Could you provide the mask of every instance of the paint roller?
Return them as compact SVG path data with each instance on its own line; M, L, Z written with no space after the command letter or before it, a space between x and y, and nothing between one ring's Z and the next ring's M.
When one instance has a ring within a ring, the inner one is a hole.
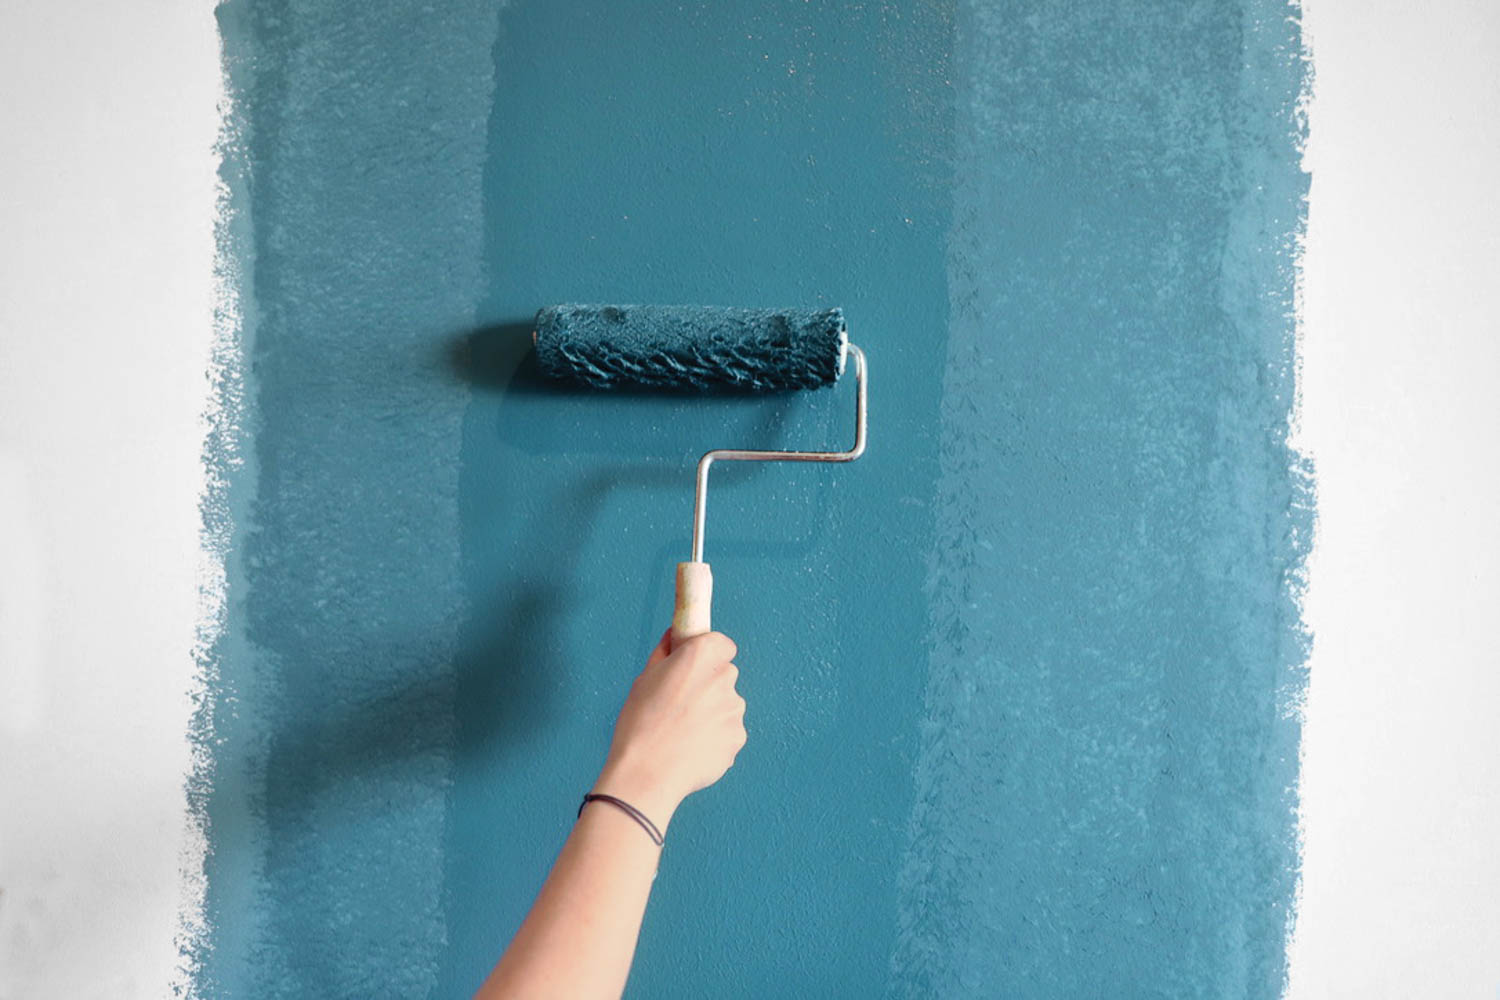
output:
M709 470L715 461L849 462L862 456L866 446L867 368L864 353L849 341L842 309L778 310L690 306L602 305L566 305L550 306L539 311L533 336L539 367L548 376L602 390L635 389L760 392L811 389L833 385L852 361L856 383L854 442L847 452L716 449L704 453L697 465L691 560L678 563L672 633L673 643L711 630L712 573L703 556Z

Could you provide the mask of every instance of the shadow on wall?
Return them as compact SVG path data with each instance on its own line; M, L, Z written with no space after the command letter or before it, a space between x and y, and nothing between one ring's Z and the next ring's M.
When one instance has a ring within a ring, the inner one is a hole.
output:
M340 701L314 718L304 716L276 735L267 763L267 782L276 788L276 810L302 816L324 790L355 781L398 759L451 754L500 758L514 753L547 728L554 717L565 669L553 640L569 599L569 586L589 528L613 487L660 485L661 474L629 464L575 481L541 508L526 511L500 497L494 516L506 523L517 566L550 565L547 577L514 577L494 587L488 603L473 608L450 674L438 664L411 664L407 682L383 686L377 694L357 701ZM530 324L514 324L462 335L445 345L450 375L483 390L521 398L554 389L537 370L530 349ZM401 662L404 643L379 636L374 629L351 629L350 634L364 633L364 641L347 653L350 663L329 669L358 672L360 662ZM556 510L567 510L580 527L573 546L559 547L538 522ZM455 749L450 719L455 691L484 709L469 713ZM529 551L546 543L547 552Z
M277 806L299 812L325 788L352 781L397 758L456 753L459 758L503 759L525 746L554 723L571 667L555 639L575 600L571 582L579 580L589 532L616 491L689 495L692 480L677 457L681 434L671 420L630 420L626 434L617 421L596 418L602 399L632 409L646 396L661 401L662 391L627 389L606 393L549 379L538 369L531 339L532 323L525 321L488 327L451 338L444 346L449 371L476 391L502 396L496 430L499 441L540 462L586 455L594 469L529 482L517 493L514 482L476 491L475 501L493 504L482 520L503 526L504 560L483 562L520 569L546 567L546 577L517 572L491 582L488 601L473 605L451 675L429 668L409 671L414 680L300 722L277 735L267 775L279 790ZM720 403L752 405L753 439L770 443L784 438L788 408L758 406L764 395L726 393ZM664 537L655 558L657 578L669 581L673 564L686 554L688 524L684 508L682 537ZM609 428L607 435L577 434L564 406L546 405L571 396L596 413L587 424ZM730 486L756 475L756 468L729 466L717 472L715 482ZM447 720L456 690L466 708L456 748ZM351 658L390 661L396 651L367 641ZM566 546L558 546L554 520L563 515L579 527ZM650 615L655 602L651 593L642 594L642 616ZM804 539L775 549L805 550L816 539ZM539 501L533 487L554 487ZM741 546L726 541L720 547L729 552Z

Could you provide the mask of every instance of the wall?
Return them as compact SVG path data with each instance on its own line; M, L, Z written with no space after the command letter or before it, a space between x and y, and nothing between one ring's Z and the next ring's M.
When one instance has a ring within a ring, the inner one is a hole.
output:
M1076 995L1108 989L1272 995L1280 989L1295 858L1292 808L1301 648L1289 586L1307 519L1289 451L1292 252L1303 193L1293 109L1302 81L1295 26L1267 4L1006 10L966 5L691 7L558 3L416 9L237 0L219 11L237 117L226 176L235 194L224 249L241 268L250 460L227 474L222 501L242 514L211 734L209 894L200 986L214 993L457 994L473 989L520 918L602 756L614 710L668 614L671 566L686 550L691 458L713 444L813 445L848 436L848 392L771 400L598 397L550 391L527 368L525 325L538 305L563 300L842 304L873 365L871 453L852 468L725 470L716 481L708 550L720 580L717 624L739 640L753 742L728 782L686 806L674 828L632 983L639 996L894 995Z
M20 1000L73 996L159 997L181 973L181 937L202 906L202 831L188 822L183 779L193 766L194 646L198 625L215 601L212 561L199 552L199 498L205 482L201 459L213 327L214 187L218 51L212 14L194 2L159 3L151 20L126 5L60 0L0 7L0 318L0 998ZM141 57L159 49L173 52L171 60Z
M1400 4L1352 5L1321 1L1307 7L1317 78L1308 160L1313 176L1305 271L1301 444L1317 459L1319 530L1304 613L1316 636L1306 707L1302 801L1305 853L1289 997L1368 996L1486 997L1500 993L1500 736L1495 720L1500 700L1500 637L1491 614L1500 592L1500 450L1494 445L1500 421L1500 286L1493 278L1500 241L1500 206L1492 179L1500 173L1500 9L1488 3L1450 2L1435 19Z
M215 35L201 4L157 4L147 19L83 2L4 9L1 188L0 462L0 997L462 993L504 944L597 764L611 713L667 610L670 566L686 546L687 468L699 448L732 441L842 441L848 396L716 404L540 395L504 327L555 297L844 303L876 367L873 452L852 468L717 473L708 551L721 575L720 623L741 639L753 742L726 783L684 808L658 884L632 995L1275 993L1293 864L1286 796L1299 649L1285 571L1292 458L1273 435L1285 414L1287 235L1295 231L1296 25L1275 5L1105 11L889 5L876 13L775 5L598 22L517 5L428 16L241 1L219 18L229 82L218 265L233 299L213 301ZM1494 989L1496 932L1493 632L1494 364L1488 260L1500 222L1484 192L1497 164L1493 11L1468 3L1423 15L1321 0L1307 9L1319 66L1303 313L1302 446L1318 457L1319 537L1305 613L1315 630L1300 806L1305 840L1290 995L1470 996Z

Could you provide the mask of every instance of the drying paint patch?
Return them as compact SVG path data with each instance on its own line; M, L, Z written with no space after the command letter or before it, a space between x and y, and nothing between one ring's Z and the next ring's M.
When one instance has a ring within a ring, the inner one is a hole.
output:
M478 297L478 203L495 13L489 4L450 5L439 14L397 5L277 4L242 1L218 9L231 102L223 139L225 200L219 228L222 279L240 310L226 315L215 377L220 400L207 455L214 483L203 505L205 544L222 558L223 578L209 576L202 670L212 689L196 720L201 760L193 789L209 844L204 930L187 945L193 990L204 995L429 995L445 947L440 850L453 744L453 657L463 604L456 530L458 434L468 388L454 373L448 347L455 333L471 327Z
M1286 445L1293 401L1293 290L1307 182L1299 164L1304 66L1293 11L1276 1L1204 8L1143 4L1019 10L966 2L959 23L959 160L950 261L951 332L945 391L929 674L890 994L901 996L1279 995L1285 980L1285 943L1296 881L1295 786L1305 639L1296 605L1312 517L1307 467Z

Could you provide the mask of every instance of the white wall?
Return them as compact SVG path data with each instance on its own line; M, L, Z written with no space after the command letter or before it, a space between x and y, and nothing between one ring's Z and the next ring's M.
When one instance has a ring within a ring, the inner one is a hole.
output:
M166 996L178 970L179 914L196 906L199 857L183 794L198 595L197 495L212 325L215 104L220 94L212 5L184 0L122 5L95 0L24 0L0 11L0 235L0 800L0 997ZM1306 614L1317 633L1304 748L1304 874L1290 994L1294 997L1493 997L1500 993L1500 570L1500 404L1500 6L1472 0L1433 5L1307 0L1306 19L1318 70L1308 163L1314 171L1304 302L1302 445L1317 459L1320 523Z
M1307 0L1305 13L1316 73L1308 162L1313 174L1303 310L1302 446L1315 456L1320 521L1305 615L1316 633L1303 748L1304 859L1302 901L1292 950L1292 997L1296 999L1500 997L1500 275L1500 6L1489 0L1413 4L1379 0Z
M179 909L193 906L196 887L184 874L200 864L184 798L197 598L199 461L212 317L218 70L218 44L211 3L174 0L122 4L93 0L12 0L0 7L0 407L0 998L165 997L178 964Z

